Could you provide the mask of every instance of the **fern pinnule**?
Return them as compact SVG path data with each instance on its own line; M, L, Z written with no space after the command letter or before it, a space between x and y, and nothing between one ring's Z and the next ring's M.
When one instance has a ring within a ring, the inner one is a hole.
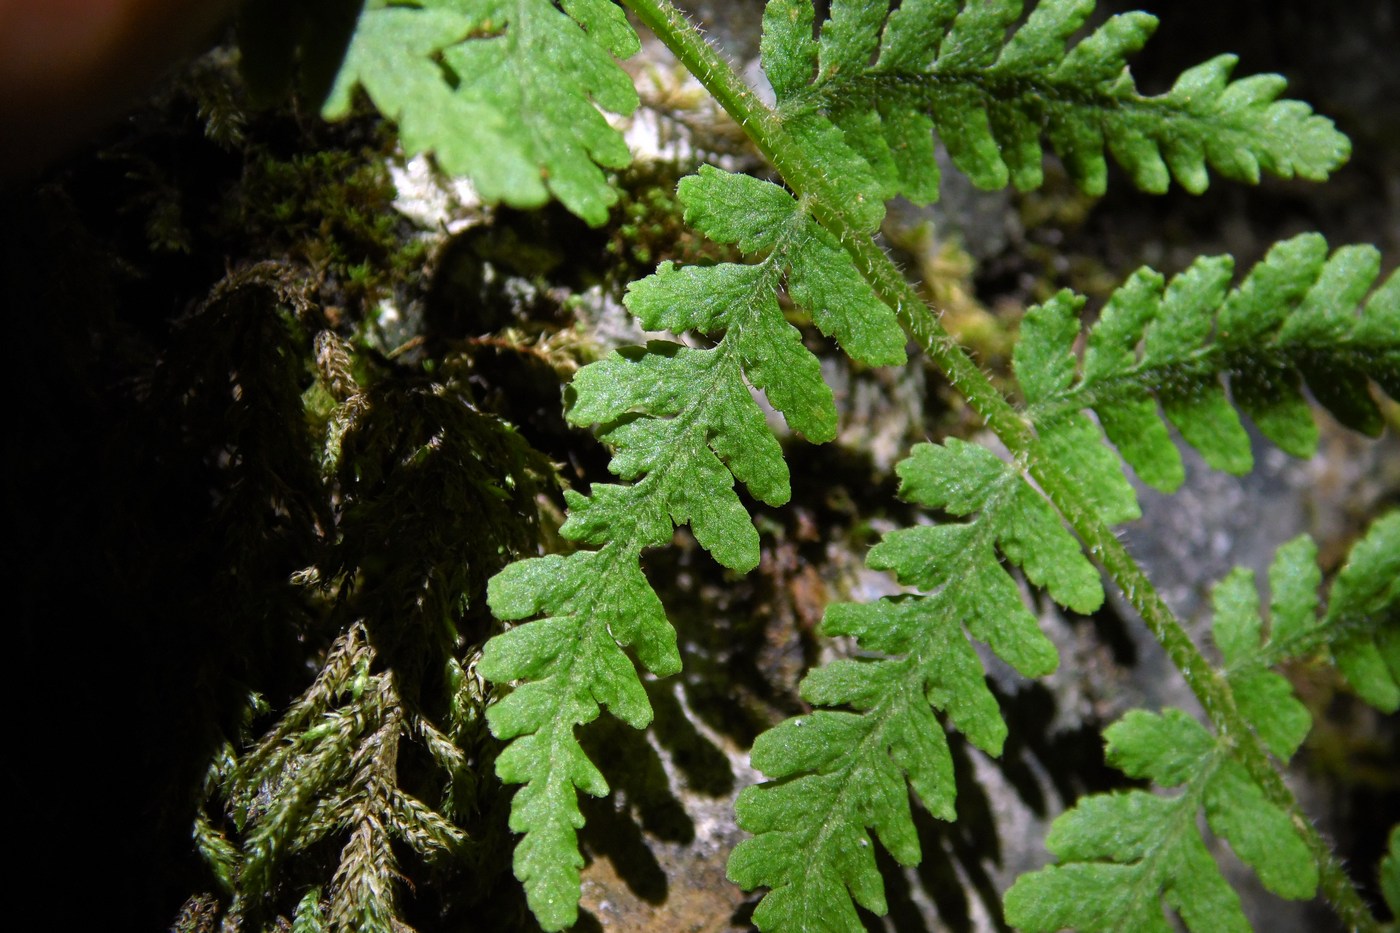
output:
M1376 522L1369 533L1353 547L1330 592L1326 615L1327 644L1340 672L1363 699L1380 710L1390 713L1400 710L1400 512L1392 512Z

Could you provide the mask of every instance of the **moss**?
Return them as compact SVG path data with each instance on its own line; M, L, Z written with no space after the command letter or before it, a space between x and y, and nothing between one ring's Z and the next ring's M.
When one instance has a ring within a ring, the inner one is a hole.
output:
M224 221L264 244L281 244L289 256L314 268L351 301L366 303L387 292L406 276L423 268L428 248L421 239L411 236L407 225L391 207L396 193L384 161L377 152L330 149L280 158L263 149L253 151L239 185L225 207Z

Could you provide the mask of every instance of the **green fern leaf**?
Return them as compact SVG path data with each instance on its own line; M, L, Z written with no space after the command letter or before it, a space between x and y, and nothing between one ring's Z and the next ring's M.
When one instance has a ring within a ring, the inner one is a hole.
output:
M854 635L863 650L886 657L840 660L809 673L800 687L804 700L828 709L786 721L758 738L751 753L754 765L775 781L745 790L736 806L740 826L755 835L734 849L728 875L745 888L771 887L753 917L762 930L862 930L854 903L881 914L886 908L882 883L874 862L869 829L901 864L915 865L922 857L909 810L907 782L934 816L953 819L955 794L950 753L932 706L945 711L951 724L987 753L999 754L1007 731L968 636L979 640L1028 677L1053 671L1058 658L998 557L998 550L1061 603L1091 612L1104 598L1097 574L1048 505L1015 470L978 445L951 439L943 446L921 444L898 467L903 498L973 520L894 531L870 552L870 567L894 571L900 581L928 594L888 598L873 604L835 604L828 609L822 628L827 635Z
M1188 809L1184 797L1174 801L1137 791L1088 797L1054 823L1046 845L1067 864L1022 876L1004 897L1006 920L1019 929L1034 931L1068 928L1090 931L1126 929L1167 933L1174 928L1164 915L1157 891L1162 891L1193 931L1249 931L1235 892L1221 878L1194 825L1194 807Z
M893 314L864 284L844 250L780 186L706 167L678 187L686 218L704 235L763 256L757 263L678 268L668 262L629 289L624 302L647 328L703 334L716 342L705 350L661 340L619 351L580 370L568 390L568 418L578 426L594 425L615 452L609 468L624 484L596 484L588 496L566 492L569 516L560 533L591 551L521 561L490 581L488 600L497 618L509 621L544 616L488 641L479 669L490 681L515 688L487 711L491 730L511 743L498 759L497 772L504 782L525 784L513 801L511 827L526 835L516 850L515 867L536 917L548 929L560 929L576 919L580 865L576 831L583 824L576 793L606 794L608 785L583 752L574 732L605 708L637 729L647 726L653 713L625 646L657 677L680 670L675 635L638 565L642 550L668 543L674 526L686 524L720 564L744 573L759 563L759 536L733 485L736 479L761 501L780 506L790 497L789 474L779 445L749 387L761 389L794 429L819 442L836 436L836 412L818 362L778 306L781 286L822 331L841 342L852 356L874 365L905 362L905 337Z
M633 55L641 44L619 7L604 0L566 0L561 11L551 0L427 0L411 5L374 0L362 14L340 72L322 111L331 120L350 112L353 90L360 85L381 112L396 122L406 152L432 152L445 171L470 176L482 198L522 207L539 207L552 195L589 224L602 224L617 197L602 169L625 167L631 157L620 134L610 126L597 108L630 114L639 102L631 80L612 58Z
M1080 613L1094 612L1103 602L1103 592L1097 571L1087 561L1051 506L1016 472L980 446L951 439L942 447L925 443L915 447L910 457L895 467L901 478L901 495L911 501L960 516L982 509L987 533L994 534L1006 558L1022 568L1030 582L1045 588L1058 603ZM947 582L938 578L937 558L920 549L930 532L920 527L894 533L871 553L872 567L894 569L903 583L927 589ZM999 654L1014 647L989 640ZM1014 655L1002 655L1016 667Z
M761 62L778 101L786 101L798 95L814 77L818 59L818 44L814 37L815 11L811 3L800 0L769 0L765 7L760 45Z
M1090 418L1082 412L1068 412L1060 417L1037 422L1038 433L1051 459L1082 482L1084 490L1106 521L1116 523L1134 520L1140 516L1136 496L1121 469L1118 458L1101 443L1101 434ZM1013 369L1028 405L1032 406L1058 397L1071 389L1077 372L1071 349L1079 333L1078 312L1083 302L1063 291L1044 305L1031 308L1024 317L1013 357Z
M770 0L765 9L763 34L760 47L763 67L775 89L779 115L790 145L805 152L828 183L840 192L843 210L858 229L869 231L876 229L884 215L884 203L889 197L857 135L839 129L803 89L811 79L818 64L818 47L812 36L815 14L810 0Z
M907 0L891 13L886 5L850 0L834 0L817 47L810 40L813 18L808 0L777 0L765 18L764 70L771 76L782 115L820 113L833 122L874 171L879 198L902 194L920 203L935 200L939 189L930 133L937 131L956 166L981 187L1031 189L1041 185L1044 137L1085 190L1098 195L1106 188L1106 150L1143 191L1164 192L1172 177L1193 193L1207 188L1208 168L1234 180L1256 183L1263 172L1320 181L1348 159L1349 141L1302 102L1278 99L1286 83L1276 74L1229 81L1236 57L1220 56L1183 73L1169 92L1156 96L1140 95L1127 68L1127 58L1147 41L1158 21L1143 12L1115 16L1070 48L1067 44L1093 11L1093 0L1041 0L1008 39L1007 32L1021 19L1021 0L959 3L955 0Z
M1270 891L1292 900L1312 897L1319 881L1316 863L1288 814L1273 805L1235 757L1229 737L1214 736L1184 711L1170 708L1159 715L1136 709L1106 731L1108 761L1129 775L1163 787L1185 787L1172 799L1139 791L1087 797L1054 823L1046 844L1060 864L1021 877L1005 895L1006 917L1015 926L1030 930L1171 929L1162 911L1163 899L1191 930L1249 929L1236 896L1207 852L1197 825L1196 812L1203 810L1211 831L1225 839ZM1285 678L1269 668L1281 661L1306 654L1324 642L1349 646L1355 633L1381 633L1395 626L1396 553L1400 553L1400 514L1378 520L1356 547L1331 591L1331 607L1320 616L1317 593L1321 578L1313 542L1304 535L1280 548L1270 568L1270 624L1266 632L1252 572L1238 568L1213 587L1213 636L1225 665L1224 672L1238 708L1272 754L1285 763L1297 750L1311 727L1311 717Z
M572 386L577 398L568 417L579 424L603 423L601 437L616 448L610 469L624 480L660 477L652 486L598 487L589 500L575 498L563 533L586 544L603 544L638 509L650 519L645 544L660 545L669 540L671 522L690 525L698 541L726 566L746 572L758 562L758 535L733 488L733 476L745 482L756 496L775 505L788 501L788 473L779 447L741 376L738 354L727 344L717 350L695 350L656 340L641 350L619 352L580 371ZM659 500L668 513L658 517L646 502Z
M1301 388L1305 380L1316 398L1346 425L1376 435L1384 424L1368 386L1372 379L1389 394L1400 389L1400 277L1393 273L1356 312L1379 273L1379 256L1372 247L1343 247L1329 256L1325 240L1315 233L1278 243L1235 289L1229 289L1233 263L1228 257L1203 258L1167 283L1151 269L1140 270L1115 292L1092 329L1077 382L1073 352L1083 300L1066 292L1027 312L1014 362L1030 416L1045 443L1095 498L1106 520L1119 521L1135 517L1136 503L1112 456L1090 442L1099 433L1081 412L1093 408L1103 431L1144 482L1168 492L1177 488L1184 477L1180 456L1157 409L1212 466L1238 474L1253 469L1250 441L1234 407L1247 413L1265 435L1293 456L1310 457L1317 445L1317 429ZM1221 376L1229 373L1229 396Z
M1304 640L1318 628L1316 591L1321 581L1314 543L1305 534L1280 549L1270 569L1272 625L1266 640L1253 573L1239 567L1213 588L1213 636L1225 663L1227 678L1241 713L1254 727L1267 748L1282 761L1292 757L1311 728L1311 715L1295 696L1289 681L1269 668L1296 653Z
M1138 791L1088 797L1054 822L1046 844L1062 863L1021 877L1005 895L1006 917L1015 926L1029 930L1053 930L1069 927L1088 931L1122 929L1170 930L1161 903L1164 898L1191 931L1250 930L1237 897L1208 853L1195 817L1202 807L1212 831L1228 839L1238 855L1257 870L1267 886L1284 897L1310 898L1317 885L1316 867L1285 813L1271 806L1240 765L1229 758L1228 745L1211 736L1199 723L1181 710L1169 709L1161 715L1135 710L1107 730L1108 760L1131 776L1146 778L1165 788L1186 784L1184 792L1172 799Z
M488 600L498 619L513 620L544 614L546 618L514 628L487 642L478 670L494 682L525 681L486 711L493 734L511 742L497 760L497 773L505 783L525 783L512 802L510 829L525 834L515 853L515 874L524 883L531 908L544 929L561 930L576 920L581 859L575 831L583 825L576 791L605 796L609 786L577 742L574 727L594 720L602 706L638 729L651 721L652 709L633 665L621 646L633 644L646 667L661 677L681 668L674 633L666 621L661 605L637 564L637 550L616 544L601 549L520 561L508 567L490 580Z

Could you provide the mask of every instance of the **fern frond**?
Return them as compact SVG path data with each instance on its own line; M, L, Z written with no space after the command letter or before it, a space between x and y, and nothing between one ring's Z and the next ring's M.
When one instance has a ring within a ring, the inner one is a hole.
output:
M1184 72L1165 95L1140 95L1128 70L1127 59L1147 41L1158 21L1144 12L1116 15L1072 47L1066 44L1093 11L1094 0L1041 0L1022 21L1022 0L907 0L891 12L887 5L856 0L835 0L818 42L811 40L814 17L810 0L772 0L765 17L764 66L777 94L780 116L802 126L818 113L838 126L847 144L871 166L880 201L900 193L922 204L937 199L939 180L932 134L941 138L955 165L980 187L1034 189L1042 183L1042 142L1045 138L1086 192L1103 193L1107 178L1106 151L1145 192L1165 192L1172 178L1192 193L1206 189L1211 169L1233 180L1257 183L1262 173L1320 181L1345 162L1351 150L1347 138L1302 102L1278 99L1286 83L1278 74L1228 80L1237 58L1225 54Z
M516 850L515 868L538 920L548 929L562 929L576 918L580 865L576 831L583 824L576 791L605 795L609 786L580 747L574 728L594 720L603 706L635 728L646 727L653 713L625 646L657 677L680 670L675 637L658 598L638 566L643 549L668 544L674 526L688 524L699 543L727 568L747 572L758 563L758 535L733 486L736 479L766 504L781 505L790 497L789 474L779 446L749 388L760 388L793 428L818 441L835 437L835 405L815 359L778 306L780 285L822 331L842 342L850 354L871 364L903 363L905 338L890 310L871 294L840 247L779 186L706 167L678 187L688 222L713 239L764 256L756 264L677 268L669 262L629 289L625 304L649 328L717 336L708 350L662 341L620 351L581 369L571 385L568 418L578 425L600 424L600 436L615 448L610 470L629 484L595 485L590 496L567 492L569 516L560 533L591 550L525 560L505 569L490 582L489 605L501 620L540 618L488 641L479 669L490 681L515 688L487 711L492 732L511 743L498 760L497 773L505 782L525 784L512 801L511 829L526 834Z
M602 224L617 196L602 170L626 167L631 156L621 135L608 124L598 108L629 115L639 102L630 78L612 58L632 56L641 46L620 8L605 0L565 0L562 10L549 0L422 0L413 4L373 0L362 15L323 112L329 120L349 114L354 89L361 86L379 111L396 122L406 152L431 152L446 171L470 177L483 199L536 208L553 196L589 224Z
M1231 737L1213 734L1184 711L1169 708L1160 715L1134 709L1105 732L1108 761L1132 777L1148 779L1160 788L1184 787L1175 798L1134 791L1088 797L1055 821L1046 844L1060 863L1021 877L1004 897L1008 922L1028 930L1172 929L1162 910L1164 899L1191 931L1249 929L1238 899L1207 850L1196 820L1201 809L1212 832L1226 840L1269 890L1288 899L1312 898L1318 883L1318 867L1289 815L1273 805L1235 757ZM1311 717L1284 677L1269 668L1325 644L1351 644L1356 632L1397 634L1395 566L1400 550L1400 512L1376 522L1356 547L1331 592L1332 607L1342 604L1352 623L1339 624L1335 609L1319 613L1316 548L1306 535L1280 548L1270 568L1270 625L1265 629L1252 572L1238 568L1213 588L1213 636L1224 662L1224 674L1239 710L1277 760L1287 763L1311 729ZM1364 597L1350 589L1360 574L1390 568Z
M934 816L953 820L955 791L950 753L931 706L944 711L950 723L989 754L999 754L1007 731L968 636L981 641L1027 677L1049 674L1058 659L998 556L998 551L1059 602L1081 612L1093 611L1104 598L1097 574L1048 504L1015 469L982 447L951 438L944 446L921 444L898 466L904 498L972 520L895 531L870 552L870 567L894 571L901 583L919 588L924 595L887 598L873 604L831 605L822 624L825 634L855 636L862 651L883 655L836 661L807 675L800 688L804 700L827 709L786 721L758 738L752 752L752 763L775 781L745 790L736 806L740 826L756 835L735 848L727 871L743 888L771 887L753 918L764 930L862 930L853 902L881 914L887 908L868 833L871 828L900 864L917 864L921 853L910 813L906 780Z
M1083 300L1066 291L1027 312L1013 362L1029 416L1047 447L1095 499L1105 519L1114 522L1137 517L1136 501L1112 454L1097 442L1099 431L1082 411L1092 408L1105 434L1142 480L1166 492L1176 489L1184 477L1182 461L1157 408L1211 466L1241 475L1253 469L1250 442L1234 406L1248 414L1264 435L1293 456L1311 457L1319 437L1302 385L1342 423L1368 434L1380 434L1384 421L1368 387L1371 380L1393 398L1400 394L1400 274L1393 273L1366 298L1379 273L1379 253L1371 246L1346 246L1331 253L1320 234L1305 234L1275 245L1235 289L1229 289L1234 264L1229 257L1201 258L1169 282L1151 269L1138 270L1111 298L1089 333L1081 367L1073 354Z

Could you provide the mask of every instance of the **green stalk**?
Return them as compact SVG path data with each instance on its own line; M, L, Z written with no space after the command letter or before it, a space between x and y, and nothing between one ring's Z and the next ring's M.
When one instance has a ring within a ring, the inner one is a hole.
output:
M1323 894L1349 929L1378 932L1380 928L1331 849L1302 810L1256 734L1239 711L1226 680L1208 663L1137 563L1077 487L1046 452L1027 421L1023 419L945 329L882 249L849 218L843 199L787 131L778 115L763 103L678 9L665 0L622 0L719 102L825 228L837 236L872 289L895 311L905 329L1031 475L1149 627L1204 708L1219 735L1231 743L1239 759L1273 804L1286 812L1311 851L1318 866Z

